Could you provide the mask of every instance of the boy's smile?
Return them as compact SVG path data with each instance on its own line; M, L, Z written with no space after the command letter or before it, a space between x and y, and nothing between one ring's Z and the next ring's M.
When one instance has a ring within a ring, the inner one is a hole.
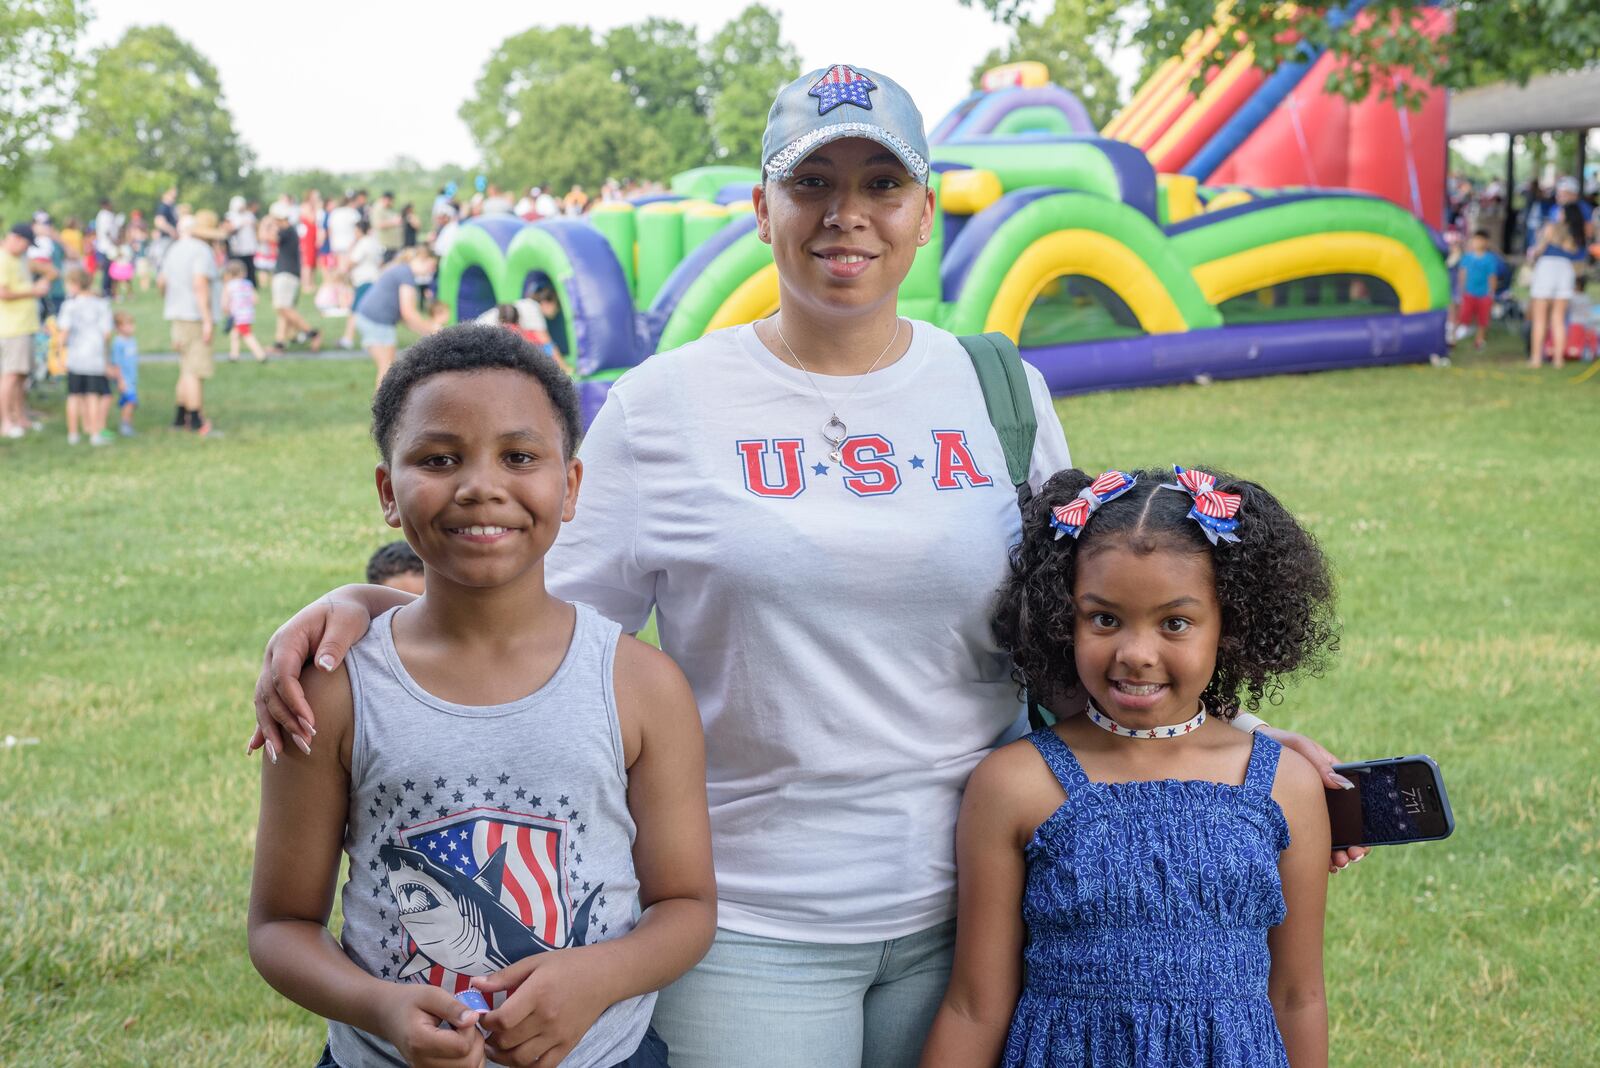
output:
M1074 654L1081 682L1100 709L1120 724L1133 730L1177 723L1194 715L1200 695L1214 675L1221 620L1211 560L1207 554L1162 549L1142 554L1123 547L1110 547L1079 557L1074 600Z
M390 462L378 468L377 480L387 522L401 528L427 568L429 592L442 592L440 583L479 588L502 586L528 573L542 574L542 562L562 523L573 517L582 465L563 456L562 424L539 382L524 374L507 369L439 373L418 384L407 398L396 423Z

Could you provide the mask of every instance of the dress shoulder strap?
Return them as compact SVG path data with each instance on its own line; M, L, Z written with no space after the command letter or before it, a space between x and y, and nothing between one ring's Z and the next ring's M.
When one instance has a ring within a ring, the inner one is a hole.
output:
M1243 786L1247 794L1270 799L1282 746L1277 741L1257 731L1252 736L1252 749Z
M1027 736L1069 797L1087 789L1092 784L1068 745L1049 726L1034 731Z

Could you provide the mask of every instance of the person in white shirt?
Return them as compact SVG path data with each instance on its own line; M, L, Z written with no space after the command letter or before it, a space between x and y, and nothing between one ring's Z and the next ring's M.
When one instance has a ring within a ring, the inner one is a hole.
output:
M349 253L357 238L357 226L360 221L360 212L348 198L341 197L336 200L328 212L326 224L329 251L342 266L348 263Z
M240 263L245 271L245 275L254 289L257 285L257 279L255 258L258 247L257 230L258 217L243 196L235 195L230 200L228 210L224 217L224 222L227 233L228 258Z
M350 268L349 280L354 289L352 309L360 304L362 298L381 272L384 264L384 249L380 238L373 234L369 223L361 222L357 224L357 238L349 253ZM339 343L341 348L350 349L355 345L356 317L352 314L347 319L343 334Z
M553 194L545 190L539 190L534 198L534 208L537 218L543 219L555 217L561 213L560 203Z
M688 676L704 720L719 907L717 940L703 962L661 993L654 1021L678 1068L911 1067L949 979L954 942L954 828L962 787L976 763L1027 726L1008 661L990 631L989 611L1022 526L1017 496L970 357L951 333L897 316L898 291L935 221L922 119L903 88L873 71L813 72L780 90L763 142L764 180L753 195L758 234L773 246L782 310L760 322L726 329L647 360L617 381L583 442L584 483L576 514L546 560L548 586L637 631L654 612L661 644ZM346 587L302 611L274 636L257 690L258 730L275 753L286 734L310 745L312 722L296 680L308 658L331 670L378 612L406 599L385 587ZM1035 488L1071 460L1042 375L1026 370L1037 427L1028 482Z
M108 199L102 199L94 221L94 245L103 295L110 297L113 293L113 281L110 276L110 266L116 259L121 238L121 220L115 213L112 202Z

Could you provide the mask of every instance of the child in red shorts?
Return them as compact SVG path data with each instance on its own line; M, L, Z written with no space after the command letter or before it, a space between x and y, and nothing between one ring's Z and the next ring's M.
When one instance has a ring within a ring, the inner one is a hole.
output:
M266 354L260 342L253 334L253 328L258 297L255 287L249 280L243 263L237 260L230 260L223 273L224 280L223 303L232 320L232 326L229 332L230 347L229 358L236 361L239 355L241 342L247 347L258 362L266 361Z
M1500 258L1488 248L1488 233L1480 229L1472 235L1468 252L1462 256L1457 265L1458 283L1461 293L1458 316L1459 325L1476 325L1475 348L1482 350L1485 344L1486 332L1489 325L1500 264Z

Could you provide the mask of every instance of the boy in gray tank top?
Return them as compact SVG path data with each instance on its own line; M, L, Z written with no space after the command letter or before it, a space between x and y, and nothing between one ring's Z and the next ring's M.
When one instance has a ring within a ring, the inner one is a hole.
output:
M687 683L672 661L588 608L554 599L544 588L542 559L574 510L581 476L575 391L563 372L518 336L494 327L462 326L420 341L388 372L373 401L379 497L387 523L402 530L426 567L426 594L380 618L337 670L308 675L305 692L318 721L316 744L265 763L249 926L251 958L270 985L330 1022L322 1065L350 1068L536 1063L574 1068L661 1068L667 1051L648 1026L656 991L688 970L710 946L716 916L700 722ZM349 858L339 942L326 929L342 851ZM474 1011L461 996L486 998L488 1011Z

